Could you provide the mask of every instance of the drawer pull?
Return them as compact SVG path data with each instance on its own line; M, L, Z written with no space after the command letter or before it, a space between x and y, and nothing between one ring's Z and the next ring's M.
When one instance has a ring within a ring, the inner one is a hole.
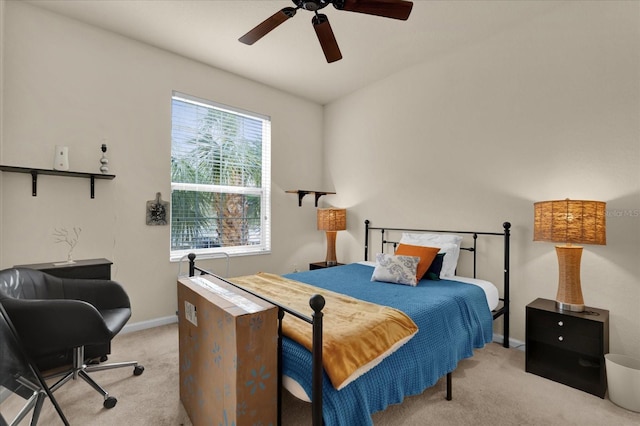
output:
M563 341L564 340L563 336L559 336L558 339L559 341Z
M559 326L563 326L563 324L564 326L563 321L559 321L558 324Z

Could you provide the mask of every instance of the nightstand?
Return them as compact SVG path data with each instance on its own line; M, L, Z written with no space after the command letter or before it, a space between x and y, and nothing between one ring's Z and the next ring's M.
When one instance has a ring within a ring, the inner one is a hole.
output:
M329 267L332 267L330 266L328 266L326 261L322 261L324 262L318 262L310 263L309 266L309 270L321 269ZM338 263L335 265L332 266L337 266L343 265L345 264L339 263Z
M609 311L590 307L586 307L584 312L562 311L556 308L555 301L539 298L526 306L526 371L550 379L603 398L607 388L604 355L609 352Z

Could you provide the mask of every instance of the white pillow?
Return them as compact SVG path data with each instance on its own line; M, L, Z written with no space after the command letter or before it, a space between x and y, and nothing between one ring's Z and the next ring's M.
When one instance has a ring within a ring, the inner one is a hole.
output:
M412 256L393 255L379 252L376 256L376 265L372 276L371 281L380 281L415 286L417 285L416 272L420 257Z
M449 278L455 276L457 266L457 262L459 255L460 251L460 247L456 244L450 243L432 243L432 246L439 247L440 249L439 253L445 253L443 260L442 268L440 274L440 278L443 279Z
M452 234L413 233L407 232L403 232L400 243L405 244L441 248L440 253L446 253L443 259L443 266L440 274L440 278L454 277L460 252L460 248L463 237L458 235Z

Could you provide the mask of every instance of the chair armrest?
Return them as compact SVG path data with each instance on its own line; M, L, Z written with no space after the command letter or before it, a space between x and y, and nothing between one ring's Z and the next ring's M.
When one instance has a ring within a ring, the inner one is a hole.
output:
M26 350L33 356L51 353L83 345L95 345L109 342L112 336L102 317L96 308L89 303L78 300L12 299L3 299L2 303L15 327Z
M101 311L105 310L123 308L130 308L130 301L128 295L120 284L114 281L110 280L81 279L62 278L62 284L64 288L66 299L73 299L85 301L91 304Z

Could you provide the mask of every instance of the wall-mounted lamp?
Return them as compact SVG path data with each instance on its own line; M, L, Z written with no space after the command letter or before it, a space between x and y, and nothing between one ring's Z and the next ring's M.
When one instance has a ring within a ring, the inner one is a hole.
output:
M580 264L583 247L571 245L572 243L606 245L606 203L598 201L567 200L546 201L534 203L534 241L562 242L566 244L556 246L559 268L559 280L556 301L558 309L580 312L584 311L584 301L581 289L580 274Z
M326 231L327 247L326 262L327 266L333 266L337 265L335 246L337 231L346 230L346 209L330 208L322 208L317 210L317 229Z

